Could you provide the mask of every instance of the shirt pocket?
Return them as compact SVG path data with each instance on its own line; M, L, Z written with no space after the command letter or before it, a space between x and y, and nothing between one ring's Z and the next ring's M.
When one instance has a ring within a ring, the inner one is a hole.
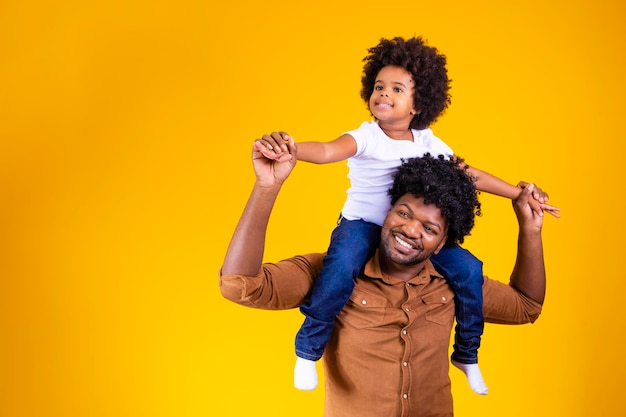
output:
M431 294L423 295L421 298L427 309L425 315L426 320L435 323L442 325L450 325L454 319L454 293L451 291L446 291L442 290Z
M343 321L347 324L355 328L359 329L377 327L384 324L387 310L392 305L385 297L378 295L369 293L363 290L355 289L352 294L345 308L341 314Z

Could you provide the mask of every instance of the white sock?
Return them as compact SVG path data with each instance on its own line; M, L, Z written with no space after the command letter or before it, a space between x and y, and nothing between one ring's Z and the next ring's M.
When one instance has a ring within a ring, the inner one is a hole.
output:
M483 379L482 374L479 368L478 364L465 364L452 360L452 364L464 372L468 380L470 386L472 390L478 394L482 395L486 395L488 393L488 389Z
M294 385L297 389L304 390L314 390L317 386L318 382L318 378L316 368L316 362L311 360L304 359L297 356L294 372Z

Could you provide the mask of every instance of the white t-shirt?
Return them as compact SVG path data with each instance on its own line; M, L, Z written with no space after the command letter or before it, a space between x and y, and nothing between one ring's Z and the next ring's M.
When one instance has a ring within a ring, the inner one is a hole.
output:
M348 159L349 177L351 185L347 192L347 198L341 213L347 220L362 220L381 225L389 209L390 199L387 193L393 182L393 174L396 168L400 166L403 159L422 156L426 153L436 156L442 154L448 158L453 155L452 149L434 135L430 128L419 130L412 130L414 141L393 140L384 133L376 121L362 123L358 129L346 133L350 135L355 139L357 146L357 153Z

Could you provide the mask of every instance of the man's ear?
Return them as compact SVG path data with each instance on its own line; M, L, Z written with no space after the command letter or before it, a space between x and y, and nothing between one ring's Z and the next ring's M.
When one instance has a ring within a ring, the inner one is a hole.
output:
M447 240L447 236L444 236L443 240L440 243L434 252L435 255L439 253L442 248L444 247Z

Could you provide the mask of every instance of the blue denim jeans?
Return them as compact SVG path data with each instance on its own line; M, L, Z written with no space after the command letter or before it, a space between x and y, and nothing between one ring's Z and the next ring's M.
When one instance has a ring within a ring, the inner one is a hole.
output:
M340 313L352 294L355 280L379 244L381 229L378 225L360 220L349 220L340 217L337 227L332 232L330 245L324 260L324 264L317 278L308 300L301 305L300 311L305 315L305 319L296 336L295 343L296 356L314 361L320 359L331 336L336 316Z
M455 313L457 323L455 327L455 340L453 348L452 359L458 362L468 364L474 364L478 362L477 354L484 326L483 309L483 293L482 289L483 279L482 262L465 249L457 245L449 247L444 247L438 254L431 257L431 261L437 270L446 277L455 295Z

